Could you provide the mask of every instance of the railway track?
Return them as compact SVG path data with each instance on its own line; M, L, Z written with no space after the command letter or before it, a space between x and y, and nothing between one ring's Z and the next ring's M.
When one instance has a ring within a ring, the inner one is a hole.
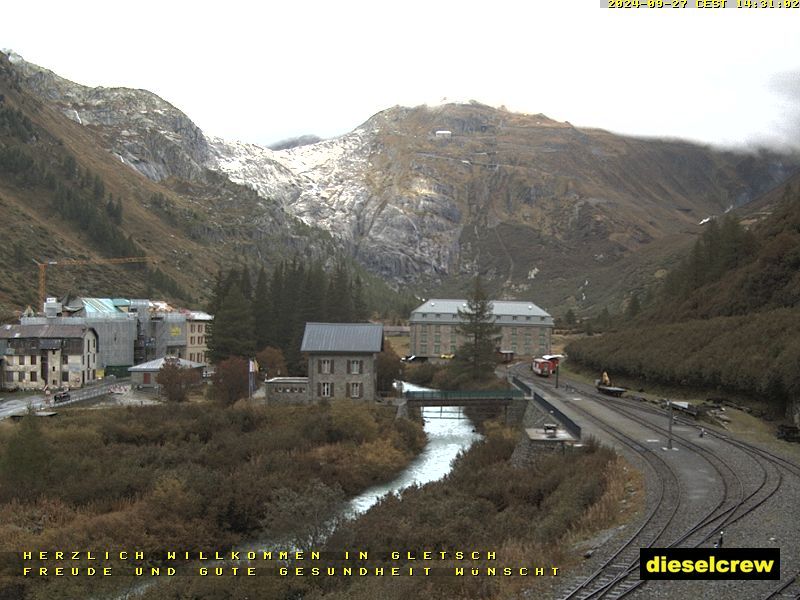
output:
M781 489L785 473L800 478L800 467L784 458L709 428L707 434L727 448L725 452L716 451L688 435L675 432L672 436L681 446L706 462L716 474L722 488L721 499L690 524L681 527L673 523L675 513L686 498L687 491L676 485L674 494L665 493L671 482L680 482L674 466L664 460L659 451L655 451L589 411L575 402L570 402L570 408L606 431L648 465L657 485L655 498L639 529L627 538L605 563L565 595L563 600L624 597L648 582L638 579L639 548L652 546L663 547L694 547L706 544L723 530L751 514L768 501ZM667 421L667 412L627 400L601 396L589 388L567 384L570 391L579 394L581 398L594 400L623 417L661 436L669 435L667 428L652 419ZM797 577L792 577L767 593L762 598L797 598ZM739 466L743 460L750 461L746 481ZM517 376L530 382L534 379L522 369L517 368ZM680 418L677 423L697 429L695 423ZM733 460L733 451L740 454Z

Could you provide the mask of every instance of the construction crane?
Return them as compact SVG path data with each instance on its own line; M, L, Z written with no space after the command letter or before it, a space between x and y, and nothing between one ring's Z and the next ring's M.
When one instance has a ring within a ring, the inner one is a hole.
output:
M44 306L46 294L46 271L48 266L64 266L83 265L108 264L141 263L151 261L151 257L143 256L145 257L131 257L119 258L97 259L88 259L84 260L68 259L55 261L51 260L45 262L33 261L38 265L39 273L39 288L40 308Z

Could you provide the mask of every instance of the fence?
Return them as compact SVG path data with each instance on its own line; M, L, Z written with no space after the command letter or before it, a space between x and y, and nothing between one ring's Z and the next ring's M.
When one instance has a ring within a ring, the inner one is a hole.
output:
M551 415L562 424L567 431L577 439L581 439L581 427L570 418L539 394L534 391L532 387L515 376L512 376L511 382L526 394L531 397L541 410Z

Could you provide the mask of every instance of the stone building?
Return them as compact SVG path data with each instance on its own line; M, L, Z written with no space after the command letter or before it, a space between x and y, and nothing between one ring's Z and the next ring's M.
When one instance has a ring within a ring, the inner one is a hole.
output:
M554 324L552 316L533 303L524 301L509 301L493 300L492 304L495 323L501 329L497 341L497 351L507 355L517 355L534 356L551 353L551 335ZM443 355L448 356L456 353L463 340L456 332L456 328L462 321L458 315L458 310L467 311L467 299L430 299L412 311L409 321L410 329L410 354L435 360Z
M31 390L62 387L78 388L97 378L98 358L98 334L93 328L82 325L68 325L54 324L36 325L0 325L0 383L3 389L22 389Z
M275 378L267 381L267 401L298 401L298 390L305 388L309 402L324 399L356 399L375 400L377 393L377 376L376 355L383 350L383 325L367 323L307 323L300 351L308 355L308 378L291 378L290 384L286 378Z

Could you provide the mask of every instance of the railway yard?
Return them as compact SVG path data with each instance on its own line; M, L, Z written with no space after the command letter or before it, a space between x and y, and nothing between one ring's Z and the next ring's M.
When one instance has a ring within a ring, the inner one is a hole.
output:
M723 429L678 414L674 415L670 449L667 411L633 399L613 398L597 393L592 386L563 378L557 390L552 379L534 378L527 363L513 366L510 372L536 388L545 398L581 426L584 436L592 436L620 451L631 464L642 470L646 486L646 507L639 520L617 530L612 538L593 552L571 576L565 576L559 598L572 600L593 598L682 599L691 597L751 599L800 598L800 522L797 518L797 501L800 496L800 461L788 452L745 441ZM645 547L711 547L722 542L723 547L758 548L781 548L781 581L697 580L643 581L639 579L639 549Z

